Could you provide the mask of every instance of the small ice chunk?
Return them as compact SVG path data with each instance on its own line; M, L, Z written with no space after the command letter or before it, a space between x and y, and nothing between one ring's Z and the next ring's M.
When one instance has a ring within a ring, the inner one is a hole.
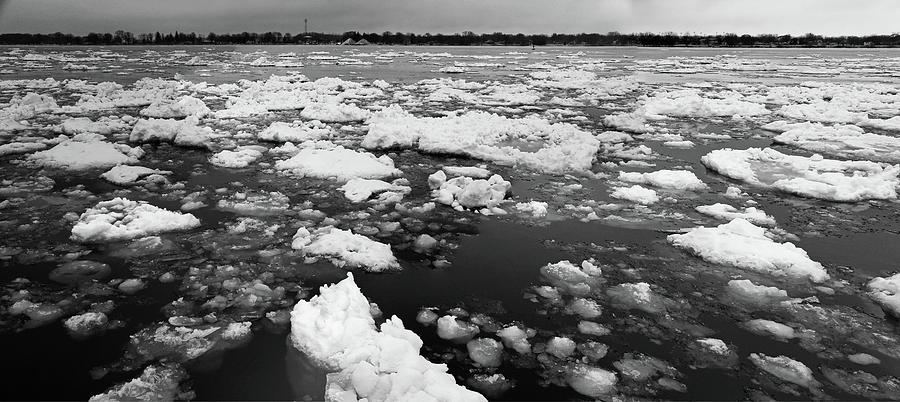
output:
M104 328L108 322L108 317L103 312L87 312L82 314L76 315L66 319L63 323L67 330L73 335L82 337L87 336Z
M483 367L499 367L502 361L502 351L503 347L500 342L489 338L478 338L469 341L466 345L470 358L476 363Z
M431 236L427 234L420 234L413 243L413 249L418 252L422 253L427 252L435 248L438 244L438 240Z
M617 381L617 377L615 373L601 368L580 364L574 364L568 370L566 374L566 381L572 389L581 394L593 398L598 398L604 395L614 392Z
M716 354L721 355L728 355L731 350L723 340L715 338L702 338L697 340L697 342L704 346L707 349Z
M848 360L854 363L862 365L867 365L880 364L881 360L869 354L865 353L858 353L856 354L852 354L848 356Z
M441 170L449 176L457 177L460 176L464 176L473 178L478 179L486 179L492 175L489 170L475 166L443 166Z
M429 309L423 309L419 311L416 317L416 321L424 325L430 325L435 324L439 317L435 312Z
M532 215L534 217L543 217L547 215L548 211L548 203L539 201L530 201L523 203L518 203L514 206L518 211Z
M28 160L40 166L77 171L112 167L121 164L137 163L144 152L141 148L133 148L123 144L115 144L104 141L101 136L96 138L96 134L78 134L70 140L66 140L47 150L36 152L28 156Z
M666 307L661 297L653 292L649 284L645 282L629 283L622 284L609 288L606 293L612 299L614 304L628 309L635 308L653 314L665 312Z
M437 334L442 339L451 340L458 343L464 343L471 339L480 332L478 326L450 315L446 315L437 319Z
M613 198L620 199L643 205L649 205L658 202L660 199L655 190L649 189L636 184L630 187L616 187L610 195Z
M768 356L760 353L751 353L749 357L754 364L764 371L784 381L796 384L811 389L817 389L820 384L813 376L811 369L801 362L792 359L783 355L775 357Z
M601 336L605 336L611 334L611 330L600 324L595 322L582 320L578 324L578 330L582 333L588 335Z
M777 302L789 299L787 292L776 287L772 287L754 284L751 280L743 279L741 280L730 280L727 285L727 293L741 301L759 304L764 304Z
M223 150L211 156L209 160L211 164L221 167L230 168L244 168L261 157L263 155L261 151L251 148L245 148L233 151L229 150Z
M133 184L142 178L155 174L164 175L171 174L171 171L166 171L139 166L117 165L101 175L100 177L114 184L121 185L128 185Z
M730 221L736 218L742 218L756 225L763 226L776 226L775 218L754 207L750 207L739 209L731 205L720 203L698 206L694 209L701 213L721 220Z
M576 348L576 344L572 339L565 337L552 337L547 343L546 348L546 352L558 358L563 359L572 355Z
M143 280L135 278L131 278L125 280L119 284L118 289L124 293L129 294L133 294L143 289L147 285Z
M521 354L527 354L531 352L531 346L528 340L527 332L517 326L510 326L504 328L497 332L497 334L501 339L505 347L510 348Z
M774 321L763 319L752 319L741 324L748 330L759 335L766 335L771 336L781 341L786 341L796 337L795 330L791 327Z
M355 203L364 201L376 194L391 191L405 194L411 191L411 187L386 182L381 180L373 179L353 178L340 187L339 190L343 191L346 198Z

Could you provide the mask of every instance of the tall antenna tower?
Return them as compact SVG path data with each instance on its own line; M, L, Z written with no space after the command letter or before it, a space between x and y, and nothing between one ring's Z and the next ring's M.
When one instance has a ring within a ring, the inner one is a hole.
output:
M307 20L305 17L304 22L304 35L307 35L308 33L307 24Z

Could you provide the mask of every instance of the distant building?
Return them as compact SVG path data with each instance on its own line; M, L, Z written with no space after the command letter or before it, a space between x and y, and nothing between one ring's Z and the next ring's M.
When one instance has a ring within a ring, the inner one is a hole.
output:
M340 44L343 45L348 45L350 46L357 45L357 42L352 39L353 38L349 38Z

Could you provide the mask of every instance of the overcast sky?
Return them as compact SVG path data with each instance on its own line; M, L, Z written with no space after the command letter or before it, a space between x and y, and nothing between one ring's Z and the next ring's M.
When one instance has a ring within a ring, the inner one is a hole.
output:
M0 32L50 33L59 31L80 34L91 32L111 32L120 29L137 33L158 31L215 32L303 32L303 18L309 19L309 31L340 33L346 31L381 32L385 31L451 33L464 31L522 33L634 32L761 33L803 34L809 32L830 35L887 34L900 31L900 0L533 0L134 0L0 0Z

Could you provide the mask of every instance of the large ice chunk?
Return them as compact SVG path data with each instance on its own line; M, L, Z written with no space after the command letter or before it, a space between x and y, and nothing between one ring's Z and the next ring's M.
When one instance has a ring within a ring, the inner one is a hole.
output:
M878 303L888 312L894 316L900 318L900 273L885 278L881 277L875 278L868 283L869 296Z
M300 251L305 255L327 257L337 266L354 268L359 267L371 272L377 272L399 270L400 266L389 245L375 241L351 231L338 229L332 226L328 226L311 232L302 226L293 237L292 248Z
M349 273L348 278L334 285L321 287L319 295L308 301L303 300L297 303L291 314L291 339L294 346L330 372L327 377L326 398L330 400L355 400L366 399L370 401L417 400L460 401L483 401L484 397L457 384L445 365L431 363L419 354L423 342L416 334L404 328L402 321L396 315L377 328L370 311L370 305Z
M709 262L737 267L778 276L788 276L798 278L807 278L814 282L821 282L829 278L822 264L810 259L806 251L789 242L779 243L768 237L766 229L756 226L742 218L736 218L730 222L713 228L701 227L692 229L686 233L669 235L667 240L677 247L685 249Z
M481 111L442 117L415 117L395 104L377 113L368 120L369 128L361 146L371 149L398 148L412 148L431 153L463 155L509 165L523 165L538 170L551 173L589 170L596 156L600 143L593 135L567 123L551 123L543 118L533 117L513 119Z
M811 151L851 159L876 161L896 163L900 162L900 138L864 132L861 128L852 125L824 126L820 124L811 124L790 129L774 138L775 142L786 144Z
M367 152L359 152L339 146L329 149L322 149L304 148L296 155L289 159L280 161L275 164L276 169L289 172L293 174L325 179L334 179L340 181L346 181L356 178L377 179L401 175L400 171L394 167L394 161L386 155L379 157Z
M713 150L701 158L704 165L725 176L759 186L768 187L802 196L834 201L849 202L871 199L895 199L897 196L895 187L900 185L900 165L885 165L868 161L844 161L825 159L818 155L807 157L787 155L770 148L751 148L744 150L727 149Z
M692 172L684 170L660 170L648 173L632 172L620 172L618 179L621 181L638 184L647 184L656 187L671 189L686 190L702 190L708 186L703 182Z
M170 211L155 206L143 201L134 201L119 197L108 201L101 202L83 213L72 229L71 234L72 239L81 242L98 242L127 240L165 232L191 229L200 225L200 221L193 215Z
M139 158L144 154L143 150L139 148L133 148L123 144L115 144L104 141L102 136L94 134L79 134L68 140L62 142L50 149L37 152L28 156L28 160L40 166L70 170L83 170L101 168L107 168L121 164L137 163Z

